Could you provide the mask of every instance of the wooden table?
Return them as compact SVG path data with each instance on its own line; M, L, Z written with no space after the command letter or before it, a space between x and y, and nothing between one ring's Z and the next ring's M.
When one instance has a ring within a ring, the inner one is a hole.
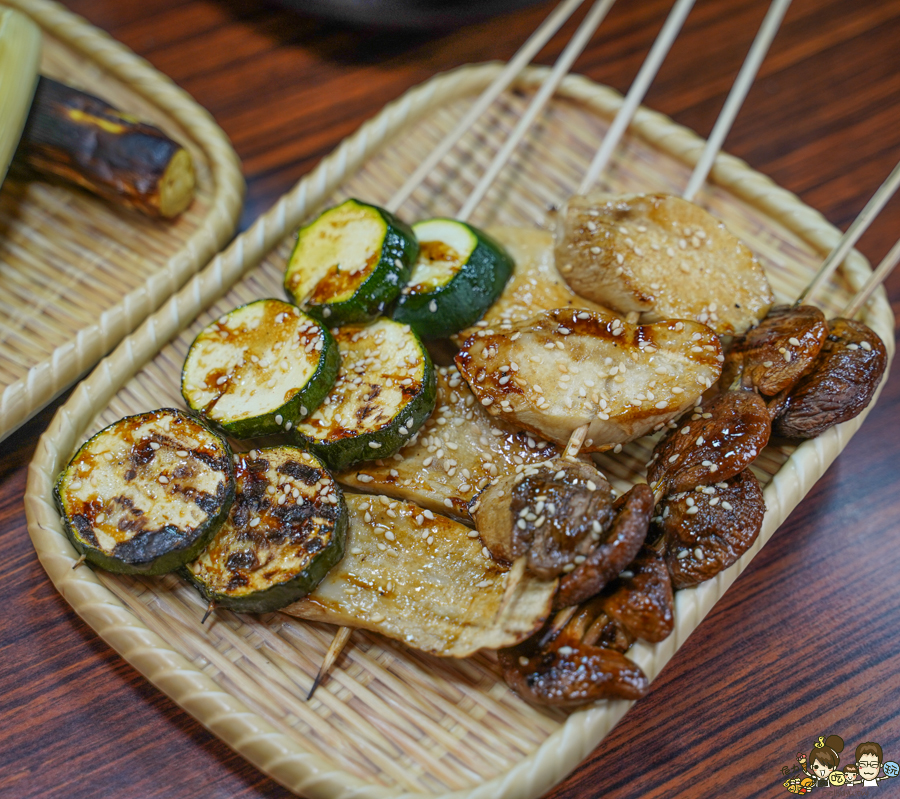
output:
M849 447L664 670L649 692L590 758L551 795L592 797L767 796L783 793L781 771L821 735L839 734L846 740L845 764L859 741L877 740L890 760L900 760L900 557L898 469L900 458L900 375L892 376L875 410ZM28 539L22 502L28 462L58 402L5 442L0 457L0 544L6 566L0 586L0 797L277 797L290 795L209 734L124 662L71 611L46 578ZM244 227L348 134L409 87L461 63L508 57L549 11L548 3L444 35L353 31L248 0L70 0L70 6L153 62L211 111L242 157L249 187ZM795 0L726 147L789 189L841 228L847 225L900 157L900 6L897 0ZM767 5L761 0L700 0L646 103L704 134L708 132ZM596 80L626 90L669 7L669 0L620 0L576 68ZM872 260L880 259L900 231L900 202L895 198L860 248ZM564 42L558 37L539 60L551 62ZM900 300L899 274L887 283L892 302Z

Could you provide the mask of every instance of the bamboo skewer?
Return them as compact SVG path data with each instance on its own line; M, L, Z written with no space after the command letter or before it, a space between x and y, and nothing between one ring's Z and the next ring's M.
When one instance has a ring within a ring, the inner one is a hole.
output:
M866 303L874 291L889 275L900 260L900 240L898 240L884 258L864 285L843 310L841 316L848 319L853 318Z
M773 0L715 124L682 197L687 200L692 200L707 178L715 159L750 88L773 39L792 0Z
M426 178L459 140L523 69L538 53L565 22L585 0L564 0L516 53L493 82L484 90L470 109L451 131L434 149L386 204L386 208L395 213L403 203Z
M307 696L307 701L310 700L323 679L329 671L349 639L353 629L349 627L339 627L325 655L319 670Z
M890 174L847 230L807 287L800 295L797 302L801 303L808 300L811 295L815 293L843 261L852 248L884 206L900 186L900 162Z
M577 191L578 195L586 193L597 180L607 165L616 147L627 128L682 27L687 16L693 7L695 0L677 0L653 44L611 125L606 134Z
M544 81L531 103L522 116L513 132L506 141L457 215L459 221L467 221L478 204L484 196L511 155L522 139L537 116L544 108L571 67L605 17L615 0L597 0L556 62L550 74Z

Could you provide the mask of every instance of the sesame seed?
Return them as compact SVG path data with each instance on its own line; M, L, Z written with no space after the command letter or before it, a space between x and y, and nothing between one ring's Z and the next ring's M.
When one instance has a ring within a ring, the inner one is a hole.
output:
M180 457L185 458L189 455L188 451L184 450L179 450L175 453Z
M868 351L872 351L872 347L870 343L866 341L861 341L860 346L863 350Z
M488 406L493 402L493 398L489 397L483 397L485 398L481 399L481 404L484 406Z
M698 547L694 549L694 557L698 560L703 560L704 555L703 554L703 550L699 547Z
M789 343L793 346L800 346L800 342L796 337L792 337L790 338L789 339Z
M161 475L158 479L161 484L167 484L169 483L169 479L165 475Z
M381 447L381 445L379 442L371 441L367 443L370 448L377 449Z
M689 555L689 551L685 549L681 549L677 554L677 559L680 560L686 559Z
M374 478L371 476L366 474L358 473L357 476L358 481L365 484L373 482Z
M480 537L479 536L479 534L477 530L470 530L468 534L468 538L472 539Z
M151 441L150 446L155 451L160 449L160 444L157 442L152 442Z
M727 511L729 511L733 510L733 506L728 502L723 500L721 504L723 509Z
M95 523L100 524L104 523L106 520L106 514L101 512L101 513L97 514L96 518L95 519Z

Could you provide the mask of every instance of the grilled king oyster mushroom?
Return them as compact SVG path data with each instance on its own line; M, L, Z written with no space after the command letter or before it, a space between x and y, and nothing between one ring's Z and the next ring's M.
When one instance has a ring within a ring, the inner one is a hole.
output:
M796 307L775 305L761 323L736 340L727 354L721 382L723 389L728 390L739 376L743 388L756 390L770 398L790 388L811 368L823 345L829 330L823 312L814 306L802 305Z
M685 588L710 579L735 562L755 541L761 528L765 512L765 505L762 489L758 481L748 468L737 475L713 486L699 487L696 491L672 494L664 498L658 505L651 536L662 534L665 560L675 589Z
M489 415L477 401L455 366L437 368L437 389L435 411L414 437L393 456L359 465L336 475L339 482L358 491L382 494L411 501L427 509L471 523L469 507L471 500L492 481L514 474L526 466L559 457L563 449Z
M410 503L381 496L346 495L349 523L344 557L306 597L283 611L301 618L374 631L431 654L458 658L471 656L481 649L494 649L515 645L542 627L548 616L557 581L524 576L506 602L505 591L509 567L492 559L473 530Z
M832 426L852 419L868 406L881 380L887 364L887 354L882 339L863 323L850 319L836 318L828 322L828 336L811 370L801 378L789 395L782 411L773 424L774 433L789 438L814 438Z
M693 490L697 486L720 482L734 476L750 465L767 444L771 430L769 411L763 399L754 392L738 390L720 395L705 406L695 408L690 418L681 420L678 426L669 430L657 444L648 467L647 479L650 485L659 495Z
M507 476L484 490L473 504L473 517L482 541L496 558L510 562L525 555L528 570L539 577L548 579L570 571L596 547L613 518L612 491L604 476L590 464L558 460L529 467L518 474Z
M639 483L616 500L612 507L614 517L610 526L594 543L594 548L586 555L584 560L563 576L554 600L554 610L576 605L598 594L635 559L646 539L653 509L653 496L648 486Z
M691 406L719 378L723 356L719 339L709 328L697 322L672 320L644 326L631 325L615 315L557 308L513 326L510 332L469 337L456 357L456 363L476 397L489 413L563 445L575 429L589 424L582 451L604 451L658 429Z
M621 638L611 643L617 648L608 648L599 644L606 643L602 635L610 626L597 601L592 601L576 611L568 622L558 630L553 624L517 646L499 650L498 660L508 685L525 700L535 704L562 707L575 707L604 699L638 699L647 692L650 682L638 666L621 653L629 644L627 634L620 630Z
M500 297L488 310L479 322L453 337L458 344L464 342L470 335L479 334L486 330L503 331L509 326L529 319L541 311L563 308L577 308L581 310L604 312L608 310L576 294L567 284L557 269L554 258L553 235L547 231L527 228L499 227L489 229L489 233L503 245L514 261L513 272Z
M622 195L595 194L572 197L559 214L556 241L556 263L560 272L577 294L623 313L638 312L646 323L666 319L691 319L708 325L720 335L740 335L764 318L774 299L766 274L749 249L727 230L723 224L697 205L677 197L662 194Z

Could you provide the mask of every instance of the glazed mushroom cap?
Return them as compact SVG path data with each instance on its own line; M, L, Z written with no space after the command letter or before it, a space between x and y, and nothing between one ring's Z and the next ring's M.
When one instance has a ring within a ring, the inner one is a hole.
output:
M648 470L648 481L653 489L661 494L670 494L693 490L700 485L708 485L729 479L749 466L767 444L771 430L769 411L764 400L754 392L738 390L720 395L707 405L696 410L689 419L683 420L657 443Z
M598 594L634 560L647 536L653 508L653 495L648 486L639 483L612 504L615 517L607 532L587 556L585 560L562 578L554 602L554 609L566 608L580 603Z
M774 432L782 437L805 439L816 437L832 426L852 419L868 406L883 376L887 363L887 354L883 341L864 323L849 319L837 318L828 323L828 336L811 370L797 383L773 424Z
M659 503L652 533L660 533L663 538L663 555L675 589L681 589L709 580L736 561L755 541L761 528L765 512L765 506L762 489L756 477L747 469L737 475L713 486L705 486L690 492L683 492L668 496Z
M766 318L734 343L726 358L721 385L727 391L739 374L743 388L757 390L764 395L772 397L794 386L800 378L810 370L828 335L828 326L822 311L813 306L803 305L797 307L779 306L772 308Z
M527 567L534 574L544 579L550 579L558 575L579 556L588 554L609 527L613 517L612 491L605 477L589 463L559 460L527 467L518 474L501 479L496 485L489 486L478 496L473 516L482 541L496 558L511 562L522 556L527 557Z

